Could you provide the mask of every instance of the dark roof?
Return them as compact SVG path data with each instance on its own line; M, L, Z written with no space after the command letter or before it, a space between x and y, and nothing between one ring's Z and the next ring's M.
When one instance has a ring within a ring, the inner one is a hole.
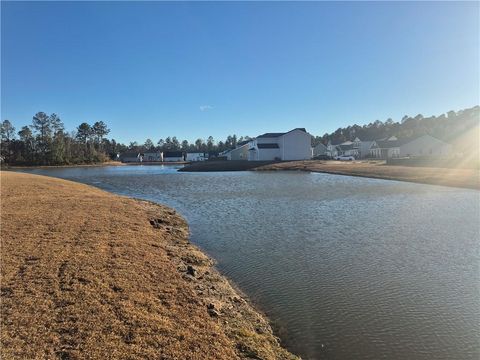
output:
M304 128L295 128L291 130L286 133L292 132L296 130L300 130L301 131L306 132L306 129Z
M125 152L127 153L123 153L120 155L120 159L121 158L138 157L139 153L140 152Z
M169 157L181 157L183 156L183 152L181 151L165 151L163 154L163 156L164 158Z
M296 128L287 132L279 133L265 133L257 137L258 138L272 138L279 137L293 131L298 130L305 132L306 132L306 129L304 128Z
M268 138L279 137L285 134L286 133L265 133L261 135L256 138Z
M243 146L244 145L250 142L250 140L244 140L246 141L242 141L237 143L237 147Z
M261 143L257 144L258 148L261 149L266 149L279 148L278 144L274 143Z
M338 145L337 147L341 149L342 151L349 150L353 149L353 144L348 144L350 145Z

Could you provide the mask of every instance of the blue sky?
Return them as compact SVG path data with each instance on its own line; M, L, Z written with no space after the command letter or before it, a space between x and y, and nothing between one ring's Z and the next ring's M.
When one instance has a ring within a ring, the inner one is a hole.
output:
M1 2L1 118L10 120L17 128L28 123L37 111L58 113L70 131L83 122L105 121L112 130L110 136L122 142L153 140L173 136L191 141L211 135L216 139L223 139L229 134L254 136L267 131L283 131L303 126L314 135L322 135L343 126L388 119L400 120L403 115L435 115L476 105L479 101L479 3L388 2L206 2Z

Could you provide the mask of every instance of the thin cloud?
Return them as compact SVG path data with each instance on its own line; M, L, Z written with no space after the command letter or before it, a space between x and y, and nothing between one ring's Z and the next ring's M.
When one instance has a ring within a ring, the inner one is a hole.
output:
M198 108L200 108L200 111L204 112L210 110L214 108L213 106L209 105L202 105Z

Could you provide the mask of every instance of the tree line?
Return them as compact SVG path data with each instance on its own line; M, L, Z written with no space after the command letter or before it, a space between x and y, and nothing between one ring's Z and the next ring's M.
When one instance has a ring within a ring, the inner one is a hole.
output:
M453 142L463 134L478 126L480 117L480 106L470 108L458 111L452 111L436 116L425 117L421 114L411 117L406 115L399 121L395 121L390 118L383 122L378 120L362 126L356 124L348 127L340 128L330 134L326 133L322 136L315 137L313 141L314 146L320 143L327 144L329 140L335 143L352 140L356 137L363 141L376 140L388 137L393 135L400 139L411 138L427 134L449 143Z
M173 151L196 152L201 152L214 154L218 154L226 150L234 149L237 145L237 144L251 139L249 136L242 136L238 137L235 135L228 135L224 141L215 141L213 137L209 136L206 140L199 138L193 143L189 143L188 140L180 140L175 136L171 137L169 136L164 139L160 138L155 144L151 139L147 139L144 144L139 144L136 142L131 142L128 147L129 151L143 152L158 151Z
M133 141L128 145L118 143L113 139L106 138L110 130L103 121L96 122L91 125L85 122L81 123L73 132L67 132L63 123L58 115L54 113L49 115L43 112L38 112L33 116L31 125L23 126L18 132L9 120L4 120L0 125L0 135L1 143L0 150L1 162L13 165L60 165L96 163L117 159L118 154L129 151L134 152L168 151L207 152L211 154L217 154L226 150L235 148L239 142L250 140L248 136L229 135L225 140L216 142L211 135L205 140L199 138L194 143L190 143L186 140L179 141L176 136L159 139L156 143L148 138L143 145Z
M106 124L101 121L90 124L83 122L72 132L67 132L62 121L55 113L48 115L42 111L33 116L32 125L24 126L17 132L9 120L4 120L0 125L0 134L1 142L0 151L1 161L13 165L57 165L95 163L117 158L117 154L129 151L142 153L147 152L164 151L205 152L216 154L234 148L241 142L251 140L249 136L228 135L225 140L215 141L211 135L206 140L198 138L193 144L170 135L155 142L148 138L143 144L132 142L127 145L106 138L110 131ZM420 114L414 117L404 116L399 122L388 119L383 122L378 120L362 126L356 124L338 129L332 133L314 137L312 141L313 147L319 143L327 144L330 139L333 143L353 140L356 136L361 140L377 140L394 135L399 139L415 137L428 134L452 144L464 134L478 126L480 117L480 107L476 106L464 110L447 112L438 116L425 117ZM470 149L471 143L459 142L457 146L467 146L463 151L480 151L477 149Z
M108 159L108 153L115 151L116 144L114 140L108 140L104 138L110 131L105 123L101 121L96 122L92 125L85 123L80 124L74 132L68 133L63 123L58 115L54 113L49 115L43 112L38 112L33 117L31 125L24 126L17 132L9 120L5 120L0 124L1 152L2 162L19 165L55 165L78 164L102 162Z

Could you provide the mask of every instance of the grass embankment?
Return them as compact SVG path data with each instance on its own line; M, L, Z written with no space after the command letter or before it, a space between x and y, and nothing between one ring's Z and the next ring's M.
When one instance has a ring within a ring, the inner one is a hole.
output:
M1 298L1 334L0 355L2 359L58 358L63 359L237 359L242 358L289 359L295 357L280 347L266 319L253 309L212 266L213 261L188 242L188 225L174 210L151 203L118 196L85 185L47 177L1 171Z
M478 169L453 168L414 167L386 165L381 161L356 161L352 162L311 160L307 161L295 161L276 163L254 168L259 171L276 170L290 170L320 172L335 174L404 181L430 184L457 187L476 189L480 189L480 173Z

